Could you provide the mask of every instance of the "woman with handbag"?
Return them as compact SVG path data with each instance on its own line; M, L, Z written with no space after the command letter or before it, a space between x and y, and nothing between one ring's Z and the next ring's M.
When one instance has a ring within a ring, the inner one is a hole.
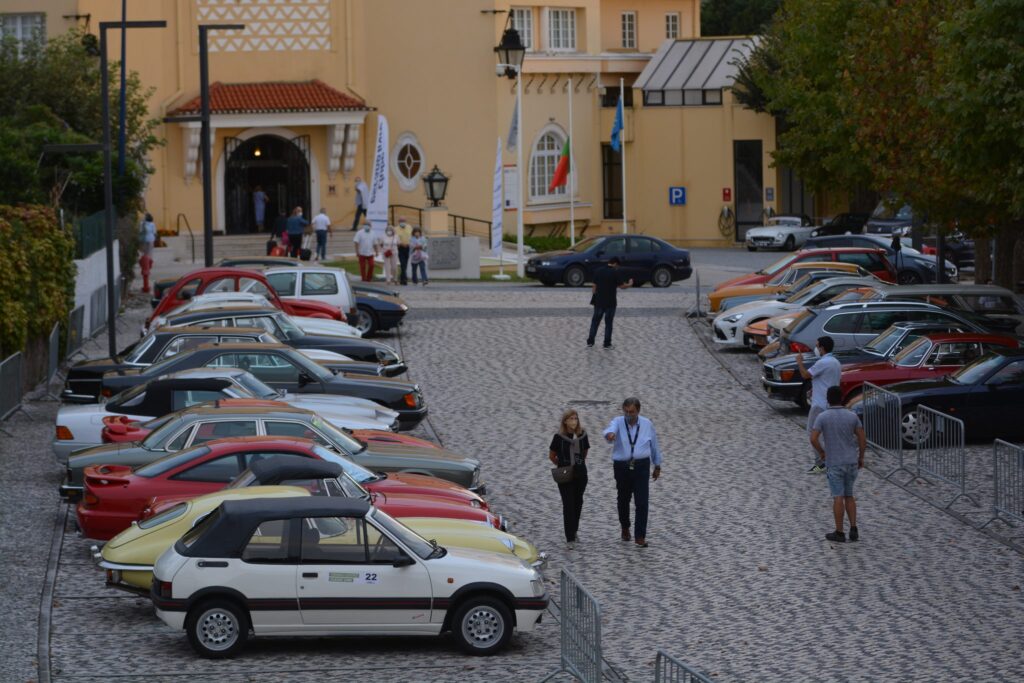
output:
M570 550L575 547L584 494L588 480L585 460L590 446L587 434L580 424L578 413L572 409L563 412L558 433L553 436L549 449L549 459L555 467L552 471L552 475L558 486L563 506L563 517L565 536Z
M381 257L383 264L384 276L386 284L398 284L397 276L398 260L398 248L399 242L393 226L387 225L384 235L376 241L377 250Z

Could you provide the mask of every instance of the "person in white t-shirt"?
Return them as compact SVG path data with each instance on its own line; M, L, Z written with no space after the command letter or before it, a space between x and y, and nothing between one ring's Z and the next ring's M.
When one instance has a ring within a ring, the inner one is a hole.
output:
M312 223L316 238L315 260L326 259L326 254L327 238L331 228L331 222L324 208L321 208L320 212L313 218Z
M354 240L356 252L359 262L361 279L365 282L370 282L373 280L374 264L376 253L376 247L375 240L372 233L370 224L366 223L361 229L357 231Z

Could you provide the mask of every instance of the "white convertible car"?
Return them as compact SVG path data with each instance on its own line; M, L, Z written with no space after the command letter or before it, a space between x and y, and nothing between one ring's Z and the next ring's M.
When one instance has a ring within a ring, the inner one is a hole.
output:
M77 450L101 444L105 418L117 418L122 421L145 422L199 403L226 398L244 398L281 401L290 405L316 412L326 421L340 428L353 430L366 429L394 431L397 427L398 412L369 400L360 398L320 394L280 394L246 371L234 368L197 368L172 374L127 390L100 403L79 405L64 405L58 411L53 449L59 463L66 462L69 454Z
M812 221L805 216L792 216L784 215L769 218L765 226L748 229L745 238L746 246L749 251L755 251L760 248L780 248L784 250L791 251L798 248L804 244L814 229Z

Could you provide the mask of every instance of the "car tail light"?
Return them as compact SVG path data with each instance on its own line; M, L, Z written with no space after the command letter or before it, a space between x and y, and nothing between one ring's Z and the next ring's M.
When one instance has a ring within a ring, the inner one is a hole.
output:
M788 345L789 351L792 353L806 353L812 351L809 347L802 343L793 341L790 341Z
M83 502L86 506L90 506L97 505L99 501L98 497L93 493L89 491L85 491Z
M109 388L103 388L101 392L102 396L108 398L112 397L113 393Z
M73 435L71 431L68 427L61 425L57 425L56 430L56 440L73 440Z
M163 598L168 598L168 599L172 597L172 582L166 581L158 581L157 584L157 591L159 596Z
M406 405L410 408L417 408L417 400L416 396L414 392L411 392L404 395L403 399Z

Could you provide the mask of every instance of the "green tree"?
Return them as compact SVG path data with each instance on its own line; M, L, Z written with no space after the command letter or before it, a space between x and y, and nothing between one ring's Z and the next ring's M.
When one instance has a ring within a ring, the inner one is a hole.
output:
M759 33L766 27L781 4L781 0L703 0L701 7L701 32L703 36L750 35Z

